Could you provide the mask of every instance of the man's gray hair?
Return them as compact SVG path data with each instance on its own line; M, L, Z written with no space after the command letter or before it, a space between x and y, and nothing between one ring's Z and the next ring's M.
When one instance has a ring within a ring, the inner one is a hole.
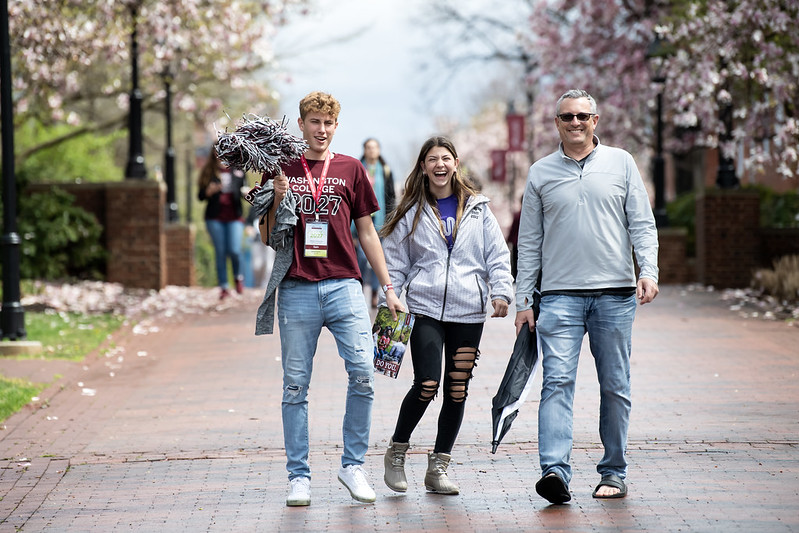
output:
M562 101L566 99L575 99L584 98L588 99L591 108L590 112L597 115L597 106L596 102L592 96L584 90L580 89L572 89L563 94L558 100L556 107L556 115L560 114L560 110Z

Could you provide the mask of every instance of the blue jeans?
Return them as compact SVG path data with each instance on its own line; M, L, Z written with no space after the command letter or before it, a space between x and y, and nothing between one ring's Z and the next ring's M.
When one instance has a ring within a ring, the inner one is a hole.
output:
M542 298L537 325L543 357L542 364L543 381L538 419L540 464L544 476L554 471L568 483L572 476L570 462L573 428L573 403L578 362L583 338L588 333L591 352L594 358L600 389L599 434L604 447L604 455L596 468L600 475L614 474L625 479L627 464L625 457L631 404L630 395L630 362L632 326L636 307L635 296L580 296L548 295Z
M223 288L228 288L227 258L230 257L234 278L238 279L241 275L240 268L244 223L240 221L223 222L215 220L206 220L206 227L213 243L215 254L215 264L218 281L218 285Z
M363 464L369 441L373 396L373 339L371 333L371 321L359 282L354 279L332 279L314 282L285 278L279 286L277 315L279 326L283 372L282 418L289 479L297 477L310 477L309 457L308 406L307 397L318 339L324 325L336 339L339 355L344 361L348 379L346 403L343 425L343 443L342 466Z

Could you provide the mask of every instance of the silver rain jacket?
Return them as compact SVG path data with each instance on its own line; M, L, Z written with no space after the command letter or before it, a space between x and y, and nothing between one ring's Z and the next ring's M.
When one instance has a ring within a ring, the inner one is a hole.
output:
M412 207L397 225L393 233L383 240L383 247L392 283L398 296L404 295L410 312L447 322L480 323L486 320L490 300L500 298L511 304L513 293L509 251L499 224L488 206L489 199L481 194L468 199L451 252L447 250L447 243L440 230L439 218L431 206L425 204L417 227L413 235L409 235L418 206ZM385 294L380 294L380 303L385 304Z

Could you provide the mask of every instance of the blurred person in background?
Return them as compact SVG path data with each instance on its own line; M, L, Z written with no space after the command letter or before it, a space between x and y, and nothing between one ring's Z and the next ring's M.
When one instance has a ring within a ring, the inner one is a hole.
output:
M266 289L275 259L275 250L262 242L259 229L260 221L254 216L254 210L251 209L246 220L245 233L250 249L250 266L252 277L251 283L247 285L255 288Z
M395 191L392 171L381 155L381 148L379 142L373 138L368 138L363 145L363 154L360 160L366 169L369 180L379 204L379 210L371 215L376 231L380 231L386 219L394 208L395 202ZM371 290L371 306L376 308L379 291L378 279L369 264L357 238L357 232L353 227L353 235L355 239L356 251L364 286L368 285Z
M245 185L245 175L243 171L229 168L218 158L215 148L211 147L209 156L198 177L198 200L206 202L204 217L207 230L213 243L217 278L220 289L220 300L229 296L229 287L227 263L229 257L232 268L236 292L240 294L243 290L243 272L241 267L242 243L244 228L242 196L241 190Z

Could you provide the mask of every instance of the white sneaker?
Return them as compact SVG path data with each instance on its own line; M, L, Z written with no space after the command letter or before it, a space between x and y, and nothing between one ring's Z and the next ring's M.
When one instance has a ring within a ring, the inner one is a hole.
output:
M290 480L290 492L286 500L286 506L306 506L310 505L310 479L306 477L297 477Z
M347 465L349 466L339 468L338 479L349 491L352 497L356 500L365 503L371 503L376 501L376 494L370 486L366 477L366 473L361 465Z

